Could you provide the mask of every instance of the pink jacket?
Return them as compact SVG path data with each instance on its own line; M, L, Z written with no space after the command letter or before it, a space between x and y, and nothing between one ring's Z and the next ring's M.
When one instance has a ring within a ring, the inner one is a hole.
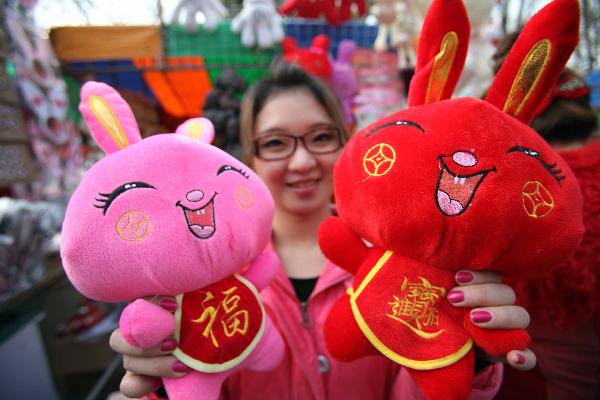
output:
M301 400L406 399L421 399L420 394L408 373L394 363L383 357L371 356L349 363L338 362L330 357L326 348L322 328L328 312L338 297L342 296L350 285L352 276L328 261L306 305L302 305L297 298L293 288L282 267L274 281L260 293L267 311L280 331L286 344L286 352L283 360L275 370L264 372L243 370L227 379L222 399L248 400L253 399ZM492 399L500 387L503 372L501 363L484 368L476 377L471 399Z

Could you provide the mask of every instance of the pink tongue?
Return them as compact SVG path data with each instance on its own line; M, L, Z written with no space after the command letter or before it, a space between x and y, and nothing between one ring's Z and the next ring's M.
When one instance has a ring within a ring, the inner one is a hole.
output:
M456 215L463 211L463 207L460 202L456 201L457 200L452 200L448 194L438 189L437 194L437 200L440 207L447 215Z
M214 227L210 226L191 225L190 227L197 236L203 238L208 237L213 234L214 230Z

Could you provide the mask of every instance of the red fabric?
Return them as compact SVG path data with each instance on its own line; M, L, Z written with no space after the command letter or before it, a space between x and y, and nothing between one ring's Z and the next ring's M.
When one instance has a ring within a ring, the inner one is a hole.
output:
M181 318L179 342L179 348L182 352L196 360L206 364L222 364L239 357L242 353L255 339L263 322L264 316L257 297L244 282L232 276L199 290L183 294L181 302ZM245 359L241 358L238 363Z
M406 370L382 357L372 356L349 363L337 361L329 353L325 344L323 325L329 311L338 298L344 295L351 282L352 276L328 261L306 305L306 319L302 313L302 307L282 266L274 281L260 293L266 310L284 338L286 349L283 361L272 371L258 372L245 369L233 375L225 382L222 399L254 400L258 392L262 400L334 400L397 399L414 400L423 398ZM503 367L500 363L482 370L476 377L471 394L472 400L492 399L499 389ZM319 355L325 359L329 368L327 372L319 372Z
M534 116L536 111L548 92L553 88L564 65L569 58L579 39L579 5L577 0L553 0L550 7L545 7L536 14L525 26L495 78L485 99L500 109L505 109L505 103L513 87L514 78L518 76L523 61L527 56L534 45L542 40L547 39L551 41L551 50L545 67L537 83L530 93L526 91L516 91L517 103L524 102L521 110L509 112L522 122L529 123Z

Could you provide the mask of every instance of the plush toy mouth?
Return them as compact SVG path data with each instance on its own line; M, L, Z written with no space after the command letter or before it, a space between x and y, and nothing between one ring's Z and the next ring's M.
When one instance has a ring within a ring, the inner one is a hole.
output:
M178 201L175 205L182 208L188 227L188 228L193 235L201 239L207 239L214 235L216 230L214 212L214 200L216 193L204 207L194 209L187 208Z
M473 199L476 192L479 186L487 174L492 171L497 171L493 168L484 171L469 175L459 175L451 172L441 157L439 157L441 172L437 183L436 192L436 203L441 212L448 216L458 216L465 212Z

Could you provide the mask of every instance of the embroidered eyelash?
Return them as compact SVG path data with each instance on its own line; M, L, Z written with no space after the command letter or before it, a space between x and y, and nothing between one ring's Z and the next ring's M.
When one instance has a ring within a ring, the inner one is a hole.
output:
M561 181L566 179L565 175L560 175L562 169L556 169L557 163L549 164L544 161L541 157L538 151L537 151L520 146L515 146L510 148L507 152L509 153L515 151L519 151L530 157L537 159L542 165L546 171L548 171L557 182L560 187L561 185Z
M376 133L378 131L385 128L392 126L409 126L413 127L417 129L423 133L425 133L425 130L418 124L414 122L410 121L399 120L401 121L396 121L379 126L374 127L365 134L365 137L369 137Z
M221 174L222 172L229 171L233 171L237 172L247 179L251 178L250 177L250 176L245 170L236 168L229 165L225 165L221 167L220 167L217 173L217 175Z
M551 164L553 165L547 164L542 160L540 159L545 169L552 175L559 185L560 186L561 186L560 181L565 179L567 178L563 175L559 175L562 171L561 169L557 169L556 167L557 163Z
M114 190L110 193L98 193L99 196L106 197L104 198L95 198L95 200L105 204L99 205L94 204L94 207L99 208L103 210L103 215L105 215L108 209L114 200L119 196L125 192L132 189L137 189L146 188L157 189L151 185L144 182L137 181L135 182L129 182L119 186Z
M98 195L106 198L95 198L96 201L103 203L102 205L98 205L94 204L94 207L98 208L103 210L103 214L106 214L107 209L109 204L110 204L109 199L110 201L110 194L100 193L99 191Z

